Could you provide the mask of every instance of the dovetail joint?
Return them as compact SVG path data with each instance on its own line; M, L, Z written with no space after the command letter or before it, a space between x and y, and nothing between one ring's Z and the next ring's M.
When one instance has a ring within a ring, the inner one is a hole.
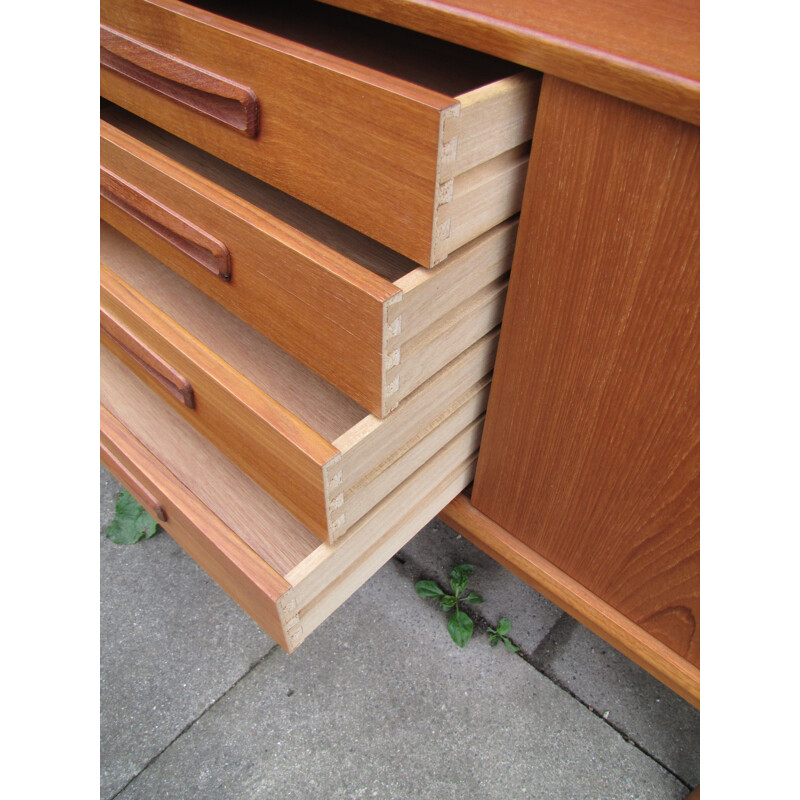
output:
M391 338L396 336L400 334L402 327L402 316L399 316L391 323L386 324L385 328L386 338Z
M390 395L396 393L399 389L399 377L397 377L389 383L386 387L386 395Z
M400 362L400 350L398 349L389 354L385 358L385 368L387 371L395 366L399 366Z
M446 142L442 142L440 158L442 163L450 163L456 160L457 156L458 136L455 136Z
M440 184L439 183L437 194L437 207L453 201L454 191L454 178L452 178Z
M451 221L449 218L437 226L435 241L441 241L445 239L449 238L451 230Z
M342 492L329 500L329 509L332 510L339 508L344 504L344 497Z
M298 620L298 624L290 630L286 632L287 637L291 645L294 645L300 642L303 638L303 630L302 625L299 624L299 617Z
M328 483L328 489L334 489L341 485L343 481L343 474L341 470L331 477Z
M345 515L343 514L336 519L330 522L330 528L331 532L335 532L337 530L345 524Z
M281 611L288 613L296 609L297 604L295 598L291 596L282 595L278 600L278 604Z

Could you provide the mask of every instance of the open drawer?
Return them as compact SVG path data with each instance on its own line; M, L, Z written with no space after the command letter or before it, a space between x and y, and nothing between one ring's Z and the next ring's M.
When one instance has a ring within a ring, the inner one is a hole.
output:
M291 651L471 481L483 419L473 421L356 525L334 548L321 542L129 372L121 362L106 351L101 357L101 460L186 551L286 650Z
M245 173L121 109L106 106L101 124L101 215L104 220L380 418L456 356L500 323L517 228L517 218L509 219L462 248L432 270L425 269L397 253Z
M323 541L333 542L342 536L467 425L485 412L499 333L497 329L483 337L414 392L387 419L379 420L282 350L106 224L101 225L101 341L182 416Z
M541 76L492 57L341 10L302 0L282 4L202 2L204 9L175 0L101 0L101 95L428 267L519 210Z

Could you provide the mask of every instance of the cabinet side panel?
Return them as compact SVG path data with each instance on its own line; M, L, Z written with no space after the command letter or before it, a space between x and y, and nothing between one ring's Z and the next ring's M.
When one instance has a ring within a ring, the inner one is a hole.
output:
M699 128L560 80L545 77L527 184L536 190L526 192L494 380L473 495L473 505L512 534L694 665L699 665Z

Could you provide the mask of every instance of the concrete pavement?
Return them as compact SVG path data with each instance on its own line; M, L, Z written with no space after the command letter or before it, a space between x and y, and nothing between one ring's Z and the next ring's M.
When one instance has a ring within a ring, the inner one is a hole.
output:
M388 800L527 797L557 800L652 798L681 800L699 780L699 713L436 519L354 595L293 654L287 657L162 531L150 540L123 547L101 538L101 798L215 800L377 798ZM423 576L443 581L452 565L467 562L477 566L469 586L484 595L474 637L462 651L450 641L439 605L415 596L413 582ZM493 623L507 615L520 654L489 646L480 626ZM101 533L112 516L117 484L101 467Z

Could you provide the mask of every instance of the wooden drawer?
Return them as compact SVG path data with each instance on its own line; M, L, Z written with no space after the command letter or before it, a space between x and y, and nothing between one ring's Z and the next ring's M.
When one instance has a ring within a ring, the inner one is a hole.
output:
M336 541L463 428L485 412L498 335L496 330L483 337L417 390L392 415L380 421L250 327L104 223L101 240L102 342L188 421L323 541Z
M500 323L517 227L517 217L506 221L459 250L432 270L425 269L348 227L181 140L117 108L106 108L101 126L101 216L122 233L381 418L453 358Z
M322 543L128 371L115 357L105 352L101 378L101 460L148 510L161 517L160 523L197 562L287 651L293 650L321 622L376 571L472 479L482 420L475 420L360 521L334 548Z
M174 0L102 0L101 5L101 92L103 96L358 230L427 268L519 210L525 176L524 155L532 134L541 75L482 54L312 2L277 4L217 3L229 18Z

